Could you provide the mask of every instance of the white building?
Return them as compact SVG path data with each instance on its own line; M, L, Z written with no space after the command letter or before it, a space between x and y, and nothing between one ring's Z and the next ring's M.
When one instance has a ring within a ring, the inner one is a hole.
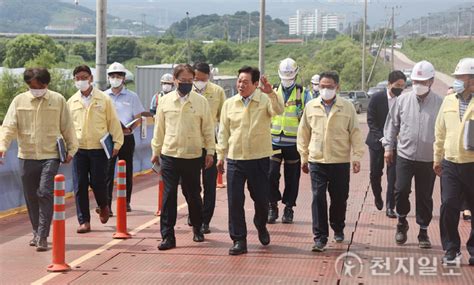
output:
M325 33L330 29L333 29L339 32L343 31L345 23L345 15L331 14L322 13L317 9L311 11L297 10L296 15L289 18L289 35L305 35L318 34L322 32Z

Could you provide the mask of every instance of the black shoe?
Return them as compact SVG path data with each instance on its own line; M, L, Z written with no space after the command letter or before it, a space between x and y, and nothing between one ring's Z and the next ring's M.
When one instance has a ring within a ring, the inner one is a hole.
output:
M334 240L338 243L342 243L344 240L344 233L342 232L335 232L334 236Z
M269 209L267 223L269 224L273 224L275 223L277 218L278 218L278 206L276 202L274 203L269 203Z
M203 234L207 234L211 233L209 226L209 224L203 223L201 227L201 231Z
M176 247L176 242L174 237L172 238L165 238L158 247L159 250L168 250Z
M188 226L192 226L191 220L189 215L188 214L187 222Z
M374 201L375 205L378 210L382 210L383 208L383 203L384 203L380 194L379 195L375 195L375 199Z
M407 242L407 232L409 228L408 222L405 220L399 220L398 224L397 225L397 230L395 238L397 244L401 245Z
M290 207L286 206L284 209L284 213L282 217L282 223L289 224L293 223L293 215L294 211L293 211L292 207Z
M325 251L325 249L326 243L323 242L319 240L317 240L313 246L312 249L313 252L321 252Z
M471 256L469 259L468 263L470 266L474 266L474 256Z
M246 241L234 241L234 242L233 246L229 249L229 255L238 255L242 254L247 253L247 245Z
M193 241L196 242L203 242L204 240L204 236L202 232L201 233L201 228L199 227L195 228L193 228L193 234L194 232Z
M461 259L461 252L458 250L447 250L442 260L443 265L453 266L460 265ZM472 258L471 256L470 260L470 262Z
M45 237L39 237L37 241L36 247L36 251L40 252L47 251L48 247L47 238Z
M129 203L127 203L126 210L127 212L131 212L132 211L131 207Z
M397 218L397 216L394 210L392 209L387 209L386 212L386 216L390 218Z
M30 239L29 246L36 246L37 244L38 238L35 234L34 237L33 237L31 241Z
M420 231L418 237L419 244L419 248L425 249L432 248L431 243L428 236L427 231L426 229L420 229Z
M268 245L270 242L270 236L268 231L265 225L264 227L260 228L262 229L257 228L258 232L258 236L259 240L260 241L262 245Z

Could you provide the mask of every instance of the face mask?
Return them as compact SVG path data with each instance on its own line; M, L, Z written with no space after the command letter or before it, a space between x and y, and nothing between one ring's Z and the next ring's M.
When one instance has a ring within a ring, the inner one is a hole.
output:
M194 85L197 88L195 89L202 91L200 90L204 90L207 85L207 80L206 82L204 81L196 81L195 80Z
M420 84L414 84L413 86L413 90L417 96L420 96L425 94L429 92L430 88L431 87Z
M462 94L465 90L464 81L457 79L453 82L453 90L458 94Z
M35 98L38 98L44 96L47 91L46 87L45 89L32 89L30 88L29 90Z
M183 95L186 95L190 93L192 89L193 83L179 83L177 88L179 92Z
M79 81L75 81L75 87L81 91L83 91L83 92L88 90L90 86L90 84L88 80L83 80Z
M162 90L164 93L168 93L172 91L173 87L173 85L169 84L163 84L162 86Z
M314 83L312 87L314 92L318 92L319 90L319 85L314 85Z
M295 80L291 79L292 80L283 80L282 78L281 83L281 84L284 88L288 88L291 87L295 84Z
M323 100L328 101L334 98L336 94L336 89L332 89L324 88L320 90L320 95Z
M123 79L119 78L109 78L109 81L112 88L117 88L121 86L122 85Z
M403 88L398 88L392 87L390 90L392 94L393 94L398 97L403 91Z

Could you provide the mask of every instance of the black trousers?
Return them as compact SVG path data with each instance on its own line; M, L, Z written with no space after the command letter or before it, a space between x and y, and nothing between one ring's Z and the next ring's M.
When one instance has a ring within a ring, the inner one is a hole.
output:
M270 181L270 193L269 198L270 202L276 202L280 201L288 207L292 207L296 206L296 200L298 195L301 166L300 156L296 146L285 146L285 147L273 145L273 150L281 150L281 153L271 156L269 177ZM284 160L284 174L285 188L282 196L279 189L280 179L281 176L280 171L282 160Z
M107 206L108 201L107 199L106 176L108 159L103 149L87 150L83 149L79 149L74 157L74 169L77 171L78 187L75 192L76 207L79 224L83 224L90 221L89 196L88 189L89 191L89 186L92 188L96 201L99 207Z
M217 176L217 166L216 168L217 160L217 156L215 153L213 163L211 167L205 170L205 158L207 154L205 150L203 150L203 156L202 161L203 159L202 170L202 178L204 191L203 194L203 204L202 215L203 223L209 224L213 216L214 211L215 207L216 196Z
M349 194L350 168L350 163L326 164L309 162L312 191L313 196L312 203L312 221L314 241L321 241L327 243L329 231L328 226L328 216L326 192L329 192L330 199L329 216L330 225L333 230L338 233L343 231L345 227L345 218L347 205L347 201Z
M398 156L397 155L396 176L397 174L395 191L396 211L399 217L406 217L410 211L410 205L409 196L411 192L411 187L412 179L414 176L415 182L416 215L416 221L420 228L426 229L429 225L432 219L433 203L432 197L436 175L433 170L433 162L422 162L409 160Z
M244 192L245 182L247 182L248 189L251 197L254 202L255 215L253 220L254 224L257 228L265 227L267 221L269 202L268 198L269 186L268 172L269 170L269 158L251 160L235 160L227 159L227 185L229 216L229 232L230 236L233 241L242 240L246 240L247 234L244 205L245 201L245 196Z
M175 236L174 229L177 217L177 189L181 178L181 187L187 201L189 210L190 218L193 227L200 227L202 223L202 200L200 194L201 189L200 184L200 174L202 162L202 158L190 159L184 159L161 155L161 164L162 176L164 184L164 190L162 210L160 224L162 238L170 238Z
M130 204L133 186L133 158L135 146L135 140L133 135L125 135L123 144L119 151L118 155L108 160L108 167L106 183L107 183L108 204L110 208L111 207L113 196L115 170L117 159L126 161L126 195L127 204Z
M370 160L370 180L372 191L375 197L382 194L382 190L381 179L383 174L384 162L384 148L377 149L369 148ZM387 209L395 209L395 199L394 192L396 177L396 159L392 164L388 165L386 169L387 181L386 204ZM394 151L394 157L396 157L396 151Z
M459 219L459 212L462 208L463 202L460 198L464 195L464 200L471 211L474 211L474 163L470 163L460 164L451 162L444 160L442 163L441 186L441 194L440 227L440 231L443 249L460 251L461 242L458 229ZM471 227L470 236L467 242L467 250L472 258L474 255L474 219L471 219Z

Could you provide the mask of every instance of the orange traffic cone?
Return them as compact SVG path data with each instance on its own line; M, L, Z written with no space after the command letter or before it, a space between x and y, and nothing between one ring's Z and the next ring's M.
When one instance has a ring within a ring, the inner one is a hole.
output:
M116 220L116 233L112 234L114 239L127 239L132 236L127 232L126 199L126 164L125 160L121 160L118 162L117 183L117 199L116 203L117 207L116 211L117 215Z
M163 199L164 188L164 184L161 171L158 174L158 208L155 214L156 216L160 216L161 214Z
M64 175L60 174L55 176L54 181L54 202L53 225L53 232L52 255L52 263L47 267L47 271L52 272L57 272L68 271L71 269L69 265L65 263L65 180Z
M225 188L226 186L223 182L223 177L222 173L218 172L217 180L217 184L216 187L219 188Z

